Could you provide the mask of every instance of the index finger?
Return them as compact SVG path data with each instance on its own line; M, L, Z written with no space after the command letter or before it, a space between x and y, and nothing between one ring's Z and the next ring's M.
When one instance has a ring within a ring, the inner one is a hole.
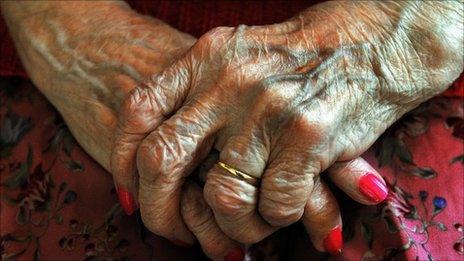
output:
M129 197L133 201L137 198L138 186L137 182L136 155L137 150L143 139L158 126L174 111L178 108L188 90L188 84L187 80L186 69L182 66L183 62L178 62L158 76L153 78L140 86L133 89L120 108L120 113L113 143L110 166L119 197L124 199ZM121 204L127 214L131 214L134 210L134 206L130 206L121 199Z

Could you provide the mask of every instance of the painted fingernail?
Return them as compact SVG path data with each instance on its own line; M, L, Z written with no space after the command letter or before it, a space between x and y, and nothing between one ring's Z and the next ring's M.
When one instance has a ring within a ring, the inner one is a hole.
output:
M360 178L359 183L359 191L365 196L371 200L377 203L383 202L382 201L386 198L388 194L388 190L387 188L382 181L382 180L375 175L371 173L367 173Z
M226 261L242 261L244 258L245 254L242 248L238 247L232 250L226 255L225 260Z
M134 199L132 195L128 191L121 187L116 187L116 189L120 203L124 211L127 215L132 215L133 213L136 209L136 204Z
M337 226L330 232L324 240L323 243L326 250L328 252L333 255L337 255L341 253L342 252L343 244L342 231L339 226Z
M191 245L181 240L176 239L172 239L171 241L173 244L178 246L188 248L186 247L191 247Z

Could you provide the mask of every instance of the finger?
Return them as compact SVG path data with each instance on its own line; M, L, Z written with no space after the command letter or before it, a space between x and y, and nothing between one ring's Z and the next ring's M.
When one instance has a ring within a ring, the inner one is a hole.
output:
M270 163L266 169L261 182L259 201L259 212L264 219L271 225L280 227L289 225L299 220L302 216L304 212L304 208L313 187L313 179L318 173L317 169L311 166L312 162L309 161L305 153L293 147L286 147L279 152L277 158Z
M215 165L207 174L207 180L204 189L204 196L206 201L212 209L217 222L222 231L227 235L238 242L250 244L258 242L278 229L271 226L260 217L257 211L258 195L258 188L237 177L232 175L219 166ZM267 149L263 142L263 136L255 131L249 131L245 130L239 135L233 136L228 139L221 151L219 160L224 163L251 176L259 178L267 160Z
M184 60L180 60L157 77L152 78L151 80L141 86L134 89L125 100L121 107L113 144L110 166L118 192L119 197L126 213L130 214L135 209L128 202L133 201L137 193L136 156L137 149L144 137L152 131L174 111L177 109L188 91L189 79Z
M314 187L309 199L305 205L304 214L302 218L302 222L307 230L308 234L316 249L320 251L326 251L332 254L338 254L341 252L343 245L342 232L341 234L342 224L340 211L336 200L328 187L318 178L315 182Z
M306 203L313 188L313 180L319 173L329 160L325 148L317 141L322 140L319 128L314 128L310 126L303 120L296 120L286 125L287 133L279 138L275 143L270 160L262 178L259 200L259 212L264 219L270 224L274 226L287 226L299 220L303 214Z
M353 199L363 204L370 205L377 204L385 200L388 194L388 189L385 182L378 172L367 162L361 158L357 158L353 160L344 162L337 162L330 167L327 171L332 181L341 189Z
M187 181L182 192L181 203L181 211L183 219L189 229L196 237L206 255L213 260L243 260L244 256L244 251L242 246L225 235L220 229L216 223L213 213L207 204L204 200L202 191L194 182Z
M194 243L194 238L183 222L180 213L180 202L181 188L186 178L206 155L210 151L213 141L213 135L222 123L210 109L205 107L201 104L211 104L207 101L200 102L192 101L178 110L176 114L164 122L143 141L139 147L137 154L137 168L139 172L139 201L143 221L149 230L156 234L172 240L182 241L187 244Z

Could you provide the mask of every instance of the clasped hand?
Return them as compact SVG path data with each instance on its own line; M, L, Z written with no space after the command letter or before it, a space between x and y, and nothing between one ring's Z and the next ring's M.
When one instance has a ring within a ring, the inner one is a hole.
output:
M303 20L312 16L304 13L294 19L279 25L249 27L245 26L216 28L199 39L189 52L163 72L137 88L128 96L121 108L111 162L116 183L133 194L140 207L142 218L148 229L161 236L191 244L197 237L208 256L221 259L227 251L241 243L256 243L278 229L301 220L316 248L322 251L338 252L341 248L341 217L336 200L319 176L325 169L335 184L355 200L365 204L377 204L385 199L388 191L382 178L368 163L358 157L397 119L423 101L442 91L459 71L450 67L431 69L421 56L426 52L415 45L417 41L403 32L373 25L360 28L345 21L337 23L324 16ZM205 158L213 147L220 152L219 161L260 180L260 185L252 185L216 165L208 171L203 191L187 177ZM451 53L443 52L445 59L453 59ZM434 80L422 82L432 75Z

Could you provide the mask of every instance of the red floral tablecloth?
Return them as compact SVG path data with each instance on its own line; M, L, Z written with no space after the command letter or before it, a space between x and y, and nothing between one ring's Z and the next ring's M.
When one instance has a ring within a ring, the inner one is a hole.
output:
M111 177L76 144L59 115L27 79L19 77L1 77L0 82L0 252L2 259L13 258L23 260L39 259L48 260L116 259L149 260L200 260L205 258L198 245L187 249L177 247L145 230L138 215L127 217L122 213L115 194ZM332 259L355 260L405 259L416 260L464 260L464 206L463 202L464 172L464 101L464 80L462 76L445 94L426 103L404 117L388 130L364 156L387 180L391 189L388 199L379 207L366 207L353 202L341 192L337 193L343 210L345 247L343 254ZM281 21L309 5L299 1L289 4L279 1L222 1L216 2L158 1L130 3L137 9L160 18L189 33L199 36L210 28L220 25L235 25L239 23L260 24ZM280 231L262 242L248 249L248 257L258 260L291 260L328 259L328 255L315 252L301 225L297 224ZM17 58L4 26L0 19L0 76L26 76Z

